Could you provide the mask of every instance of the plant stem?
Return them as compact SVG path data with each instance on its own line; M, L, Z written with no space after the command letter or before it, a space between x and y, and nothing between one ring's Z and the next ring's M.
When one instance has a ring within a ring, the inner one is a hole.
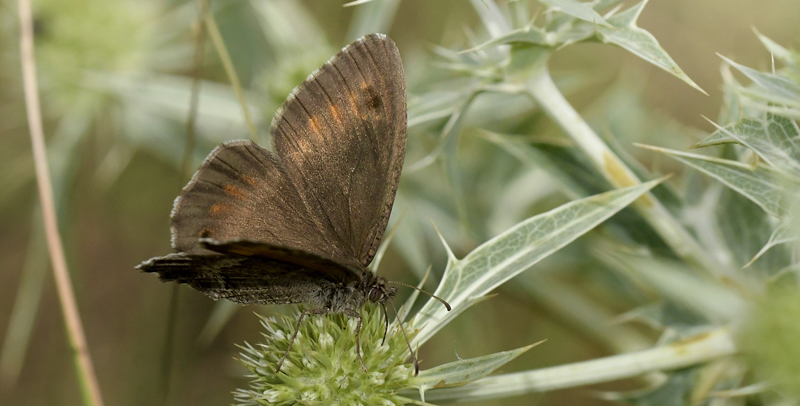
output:
M612 356L594 360L529 371L486 377L478 382L460 387L429 391L425 395L426 401L477 401L519 395L527 393L549 391L637 377L650 372L680 369L734 354L737 349L727 329L722 328L659 347L637 352Z
M601 139L574 109L556 87L544 62L547 58L543 56L528 77L527 88L530 94L547 114L578 145L600 173L614 186L621 188L641 183L634 173ZM719 278L723 277L724 267L704 252L700 245L675 217L649 192L634 202L633 206L674 251L679 256L689 262L697 265ZM724 277L731 278L727 273Z
M31 341L31 334L40 305L43 288L47 273L47 248L45 235L40 212L34 211L30 224L31 232L29 239L25 264L22 269L22 274L16 298L9 319L0 355L0 388L7 389L14 386L24 364L24 359Z
M192 172L192 155L194 151L196 122L199 104L199 100L201 81L201 73L205 57L205 52L206 29L204 21L208 12L208 0L198 0L200 10L199 11L194 54L192 72L192 83L190 97L189 113L187 118L186 139L184 154L181 162L180 189L191 178ZM247 111L246 106L242 107Z
M81 386L84 405L102 406L103 402L93 365L88 352L88 347L70 280L62 243L58 228L57 220L44 139L41 110L39 101L33 38L33 24L30 0L18 0L20 28L20 48L25 100L39 194L45 232L58 294L77 373Z
M219 30L214 19L212 11L207 11L205 15L205 24L210 38L218 54L238 100L242 108L245 121L250 133L251 138L254 142L258 142L257 132L252 120L242 87L234 66Z

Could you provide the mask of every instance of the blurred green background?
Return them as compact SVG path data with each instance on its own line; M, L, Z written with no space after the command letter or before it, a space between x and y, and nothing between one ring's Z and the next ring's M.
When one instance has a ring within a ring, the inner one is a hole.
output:
M61 229L77 299L106 405L158 405L164 393L164 344L171 287L133 269L140 261L169 252L169 215L173 200L186 180L181 170L198 15L196 2L72 0L34 1L37 58L46 132ZM716 118L721 105L720 53L754 69L769 70L770 58L751 28L790 48L800 46L800 2L793 0L754 1L750 0L653 0L645 8L638 25L652 33L671 56L709 96L705 96L666 73L617 48L600 44L577 44L556 52L550 68L572 103L599 129L625 116L625 128L616 130L627 147L634 141L683 149L713 129L701 116ZM367 6L345 8L338 1L210 1L213 12L244 88L264 145L272 115L290 90L341 47L376 26L396 41L404 60L410 104L425 94L460 90L439 87L450 74L443 69L434 47L468 48L469 31L480 31L477 14L465 0L398 0L395 14L384 19ZM1 405L75 405L81 401L46 252L37 228L39 211L20 77L16 3L0 3L0 305L0 333L4 354L0 396ZM585 360L613 353L613 346L586 337L583 330L535 297L504 286L498 296L469 310L419 351L423 369L449 361L520 347L545 338L549 340L503 368L507 372ZM287 309L240 307L209 343L197 339L215 311L215 302L185 287L179 289L169 404L182 405L231 404L231 391L246 384L234 344L259 340L261 330L253 311L263 314ZM459 158L477 197L467 205L467 221L459 221L447 192L435 194L444 181L436 165L404 175L397 203L434 219L458 257L521 219L566 201L565 197L548 190L549 198L519 209L518 218L491 217L494 194L484 187L487 156L500 154L475 137L463 137ZM218 55L207 40L193 167L219 142L249 136ZM609 276L594 270L579 241L536 267L549 267L548 276L591 297L613 316L631 309L634 301L594 287L609 284ZM420 272L432 263L434 276L442 272L446 256L436 238L426 238L427 257L410 260L391 247L379 273L390 279L416 283ZM500 400L490 404L607 404L595 397L597 390L632 389L637 382L625 382ZM558 138L558 130L537 112L517 111L513 131L499 117L493 127L515 132L524 127L532 136ZM407 166L422 159L436 141L436 129L410 127ZM475 114L490 116L505 109L497 100L486 100ZM629 147L648 166L667 164ZM643 338L658 339L652 331L633 326ZM429 222L419 222L426 236L434 233ZM520 275L520 284L537 283Z

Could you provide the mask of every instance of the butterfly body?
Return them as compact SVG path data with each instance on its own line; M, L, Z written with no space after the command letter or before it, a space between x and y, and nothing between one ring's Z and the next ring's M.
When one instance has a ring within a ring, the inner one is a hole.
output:
M366 302L383 303L392 300L397 288L387 286L387 280L365 270L361 277L338 281L322 275L318 271L301 265L244 255L194 255L182 253L176 253L146 261L138 266L142 271L158 273L161 281L183 283L216 299L224 299L243 304L289 304L304 303L316 308L328 309L330 313L345 313L359 310Z

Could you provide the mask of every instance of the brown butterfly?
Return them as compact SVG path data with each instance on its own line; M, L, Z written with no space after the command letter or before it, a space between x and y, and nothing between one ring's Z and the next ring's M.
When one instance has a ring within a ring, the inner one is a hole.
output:
M308 303L313 308L302 311L288 348L276 368L279 372L305 316L340 312L358 320L355 334L358 358L366 371L360 351L361 308L368 302L381 304L388 325L385 303L393 304L396 289L388 284L407 285L378 278L367 268L377 251L387 225L401 173L406 147L406 95L401 57L393 41L383 34L371 34L351 43L312 74L290 94L271 122L272 152L250 141L231 141L214 149L175 201L171 217L172 246L177 253L150 259L136 267L142 271L157 273L162 281L182 282L216 299L222 298L241 303L273 304ZM412 350L416 375L420 369Z

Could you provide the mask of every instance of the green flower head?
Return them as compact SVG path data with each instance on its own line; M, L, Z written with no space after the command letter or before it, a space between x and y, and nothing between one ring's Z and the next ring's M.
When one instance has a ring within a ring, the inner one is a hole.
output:
M333 314L321 316L310 316L302 321L296 338L279 372L275 373L277 366L286 351L296 327L299 314L288 316L261 317L261 322L267 332L263 334L264 342L255 346L244 344L241 360L252 374L249 389L241 389L234 393L239 405L339 404L344 405L394 405L406 403L407 399L396 395L399 390L408 387L408 381L414 374L414 366L404 362L409 358L408 347L397 323L391 323L383 345L385 323L380 307L370 303L362 310L363 322L360 334L361 352L367 371L363 370L358 359L355 333L357 320L342 314Z

